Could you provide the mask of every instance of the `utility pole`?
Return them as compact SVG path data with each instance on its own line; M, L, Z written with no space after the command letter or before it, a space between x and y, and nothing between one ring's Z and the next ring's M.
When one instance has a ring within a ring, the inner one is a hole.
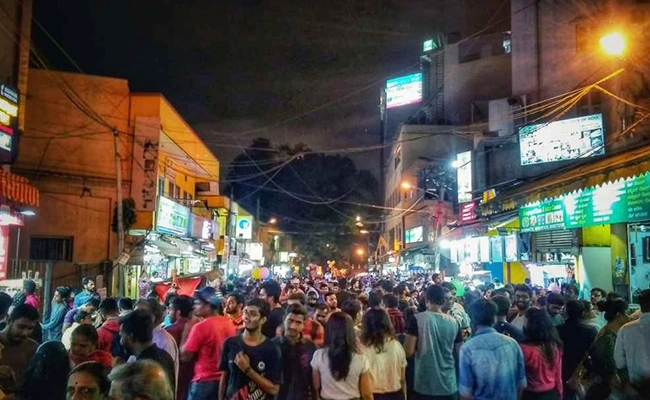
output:
M225 278L228 279L229 274L230 260L232 251L231 247L232 227L232 204L234 200L234 188L235 187L231 186L230 197L228 207L228 211L226 223L227 223L226 232L228 243L228 251L226 259L225 274Z
M256 208L256 241L259 242L260 238L260 229L261 225L260 214L260 199L261 198L257 197Z
M119 133L117 129L113 129L116 172L116 196L117 224L118 246L118 259L124 251L124 236L123 213L122 175L121 164L121 157L119 153ZM118 296L124 296L124 266L117 262L118 274Z

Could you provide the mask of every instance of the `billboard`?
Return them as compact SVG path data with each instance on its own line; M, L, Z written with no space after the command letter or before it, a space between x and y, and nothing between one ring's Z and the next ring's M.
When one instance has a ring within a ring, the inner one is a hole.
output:
M406 230L405 235L405 242L408 244L412 243L423 242L424 238L423 233L423 226L419 226L411 229Z
M519 129L521 166L530 165L589 157L605 154L602 113L588 116L552 122L547 124L542 124L526 126Z
M180 236L186 236L188 232L190 220L190 209L161 196L158 199L158 211L156 221L156 230L161 233L173 234Z
M391 79L386 82L386 108L392 108L417 103L422 101L422 87L423 83L422 72L402 77Z
M469 151L457 154L455 165L457 166L457 178L458 200L459 203L466 203L472 201L472 151Z
M3 161L10 161L13 144L18 122L18 103L19 99L17 90L9 86L2 84L0 87L0 149L9 153L8 157L5 152L2 157Z

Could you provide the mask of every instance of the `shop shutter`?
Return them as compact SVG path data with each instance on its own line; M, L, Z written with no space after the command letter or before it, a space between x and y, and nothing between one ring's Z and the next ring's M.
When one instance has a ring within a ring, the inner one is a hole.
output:
M533 248L533 252L555 252L559 251L570 252L574 246L575 240L575 230L563 230L559 231L554 231L534 233L532 242Z

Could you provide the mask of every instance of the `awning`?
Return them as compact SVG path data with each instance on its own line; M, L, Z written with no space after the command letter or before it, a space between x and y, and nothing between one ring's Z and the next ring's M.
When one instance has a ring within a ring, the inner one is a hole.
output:
M38 207L39 203L39 192L37 188L30 184L28 180L25 178L7 171L0 170L0 197L23 206L29 206Z
M422 252L429 249L429 244L427 243L421 243L423 244L418 244L411 247L403 250L402 252L404 256L410 255L410 254L418 252Z
M606 182L612 182L622 178L630 178L650 171L650 146L645 142L643 145L607 156L597 160L586 159L569 170L563 171L555 171L550 174L514 187L510 190L502 192L481 207L483 216L514 210L525 204L552 198L584 188L596 186Z

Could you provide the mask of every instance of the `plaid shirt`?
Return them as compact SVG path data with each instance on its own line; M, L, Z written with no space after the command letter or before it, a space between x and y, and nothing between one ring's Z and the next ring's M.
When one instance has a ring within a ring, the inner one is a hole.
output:
M316 346L321 347L324 343L324 328L320 323L309 317L308 316L304 323L303 336L304 337L314 342Z

